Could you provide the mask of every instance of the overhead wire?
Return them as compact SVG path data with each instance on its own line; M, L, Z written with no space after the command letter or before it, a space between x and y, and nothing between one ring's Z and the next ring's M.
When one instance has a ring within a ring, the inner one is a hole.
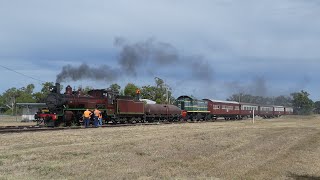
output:
M44 83L46 82L39 79L33 77L19 72L5 66L1 65L0 66L8 70L16 73L29 78L40 82L43 83Z

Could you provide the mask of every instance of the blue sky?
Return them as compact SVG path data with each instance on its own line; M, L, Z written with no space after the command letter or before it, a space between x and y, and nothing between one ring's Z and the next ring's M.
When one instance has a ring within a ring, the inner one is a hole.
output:
M240 1L232 0L218 0L186 1L170 0L154 1L140 0L134 1L114 0L66 1L58 0L54 1L34 0L0 1L0 61L2 65L19 72L43 81L56 81L56 77L61 71L63 67L68 65L78 67L85 62L90 68L97 69L107 67L120 74L113 80L107 79L101 80L83 79L76 81L68 81L61 83L65 86L69 84L74 87L81 85L102 88L107 87L113 83L117 83L124 87L129 81L138 85L154 84L154 77L161 77L171 87L174 95L191 94L199 98L225 99L233 93L244 92L267 96L287 95L292 92L303 90L310 92L312 100L319 100L320 53L319 49L320 22L318 18L320 14L320 2L313 0L244 0ZM38 81L25 77L0 67L1 82L0 93L11 87L22 87L34 82L38 91L41 87ZM122 55L128 47L143 55L139 56L132 70L136 73L122 71L129 66L121 64Z

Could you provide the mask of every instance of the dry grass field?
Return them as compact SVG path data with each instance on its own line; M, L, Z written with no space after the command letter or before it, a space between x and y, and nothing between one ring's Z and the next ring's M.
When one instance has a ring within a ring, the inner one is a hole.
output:
M17 126L32 125L36 125L36 122L21 122L21 116L0 116L0 126Z
M46 132L34 132L18 134L0 134L0 179L320 179L320 116L298 117L292 116L266 120L258 120L252 125L251 120L207 123L195 123L151 126L87 129Z

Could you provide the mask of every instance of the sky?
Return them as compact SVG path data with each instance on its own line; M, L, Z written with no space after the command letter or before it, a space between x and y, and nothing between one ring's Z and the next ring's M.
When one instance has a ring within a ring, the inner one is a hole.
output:
M104 88L116 82L123 87L128 83L133 83L139 86L154 85L154 77L160 77L169 86L175 97L182 95L192 95L198 98L225 99L235 93L250 93L254 95L269 96L288 95L293 92L304 90L310 93L310 98L316 102L320 98L320 84L318 80L320 76L320 36L320 0L204 0L197 1L167 0L150 1L146 0L127 1L121 0L57 0L53 1L43 0L0 0L0 73L1 79L0 94L12 87L20 88L32 83L36 86L36 91L40 91L42 82L61 82L62 86Z

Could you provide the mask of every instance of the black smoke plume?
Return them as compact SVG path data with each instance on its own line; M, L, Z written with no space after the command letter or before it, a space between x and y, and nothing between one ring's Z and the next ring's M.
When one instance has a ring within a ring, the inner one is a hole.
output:
M213 68L206 62L202 56L181 55L175 47L168 43L155 41L154 39L149 39L145 41L131 44L122 38L116 38L114 42L115 46L120 48L120 52L117 59L119 65L119 69L115 69L106 65L96 68L89 67L87 64L83 64L78 67L73 67L69 65L63 67L62 72L57 75L57 82L62 82L68 80L92 79L97 80L115 80L122 76L136 76L141 71L149 73L156 71L163 74L169 67L174 68L176 67L183 68L186 75L192 76L193 79L198 80L212 80Z
M103 65L97 68L91 67L89 67L86 63L82 64L78 67L74 67L70 65L67 65L62 68L62 70L57 76L56 82L60 83L69 80L77 81L78 80L84 79L103 80L108 80L113 81L111 80L116 80L118 76L118 71L106 65Z
M122 49L121 50L118 58L118 62L124 73L128 75L132 75L136 76L138 71L143 67L150 67L154 66L160 68L177 63L179 62L179 56L177 50L171 45L167 43L157 42L153 39L149 39L145 41L132 44L127 43L124 39L120 38L116 38L114 44Z
M267 85L268 84L264 76L256 76L254 77L253 77L252 81L248 83L238 81L228 82L230 83L225 83L226 89L227 89L233 92L230 93L241 94L249 94L257 96L266 96L271 95Z

